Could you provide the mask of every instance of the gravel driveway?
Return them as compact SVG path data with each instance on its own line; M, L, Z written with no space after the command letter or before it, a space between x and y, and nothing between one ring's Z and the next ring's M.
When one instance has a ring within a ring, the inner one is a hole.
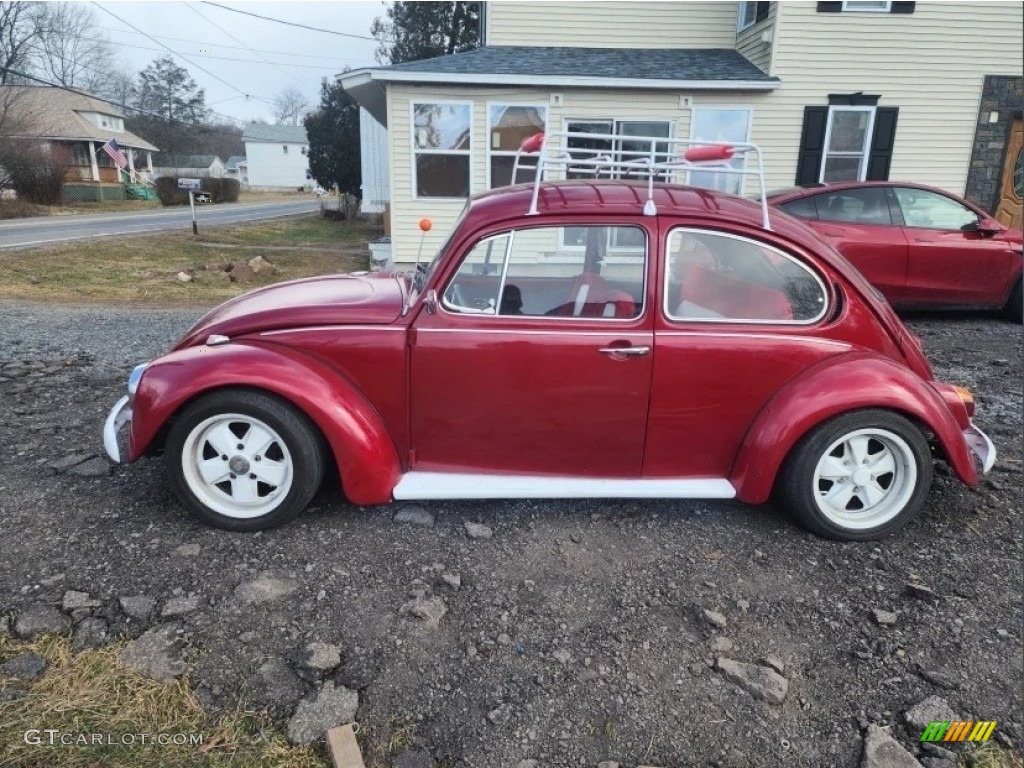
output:
M357 693L365 750L375 765L483 767L592 766L607 759L628 766L858 766L867 725L882 724L925 765L952 766L936 752L922 752L904 718L908 709L934 695L965 719L998 720L998 737L1019 747L1022 725L1021 500L1022 327L982 315L911 317L941 378L971 386L978 398L978 421L998 445L1000 462L978 490L966 490L940 466L925 513L905 531L880 543L844 544L815 539L769 507L699 501L433 503L411 508L396 522L397 507L353 508L328 489L296 524L258 535L231 534L192 523L172 498L158 459L112 469L88 457L102 455L100 428L132 365L162 352L198 315L196 311L12 306L0 310L0 613L18 613L42 603L59 605L68 589L87 593L103 606L78 610L106 622L112 635L136 636L155 624L179 625L197 657L191 678L208 706L231 705L240 697L274 707L284 721L324 674ZM340 660L311 669L302 649L314 640L340 648Z

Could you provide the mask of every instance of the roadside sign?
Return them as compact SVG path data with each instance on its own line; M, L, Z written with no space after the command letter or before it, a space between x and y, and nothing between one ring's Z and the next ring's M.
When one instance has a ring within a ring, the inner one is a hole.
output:
M197 178L178 178L178 188L182 189L195 190L201 189L202 180Z

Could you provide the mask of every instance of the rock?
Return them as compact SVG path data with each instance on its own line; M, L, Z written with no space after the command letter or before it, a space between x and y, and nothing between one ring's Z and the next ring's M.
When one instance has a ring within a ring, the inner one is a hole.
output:
M733 641L724 637L715 637L711 643L711 651L717 654L723 654L731 651L734 647Z
M552 653L552 656L555 660L564 665L569 663L572 659L572 653L567 649L563 648L559 648Z
M917 704L905 713L905 721L913 738L919 738L929 724L934 721L954 721L959 719L946 700L934 695L928 697Z
M493 535L492 529L488 526L481 524L465 521L464 526L467 536L471 539L490 539Z
M176 280L181 283L189 283L194 281L194 277L190 274L183 271L179 271L176 276Z
M0 678L4 677L28 680L36 678L45 670L47 663L43 657L37 654L29 652L24 652L12 658L0 665Z
M94 457L96 454L88 453L72 453L58 460L51 462L48 466L53 469L58 473L62 473L75 466Z
M941 747L936 744L928 742L921 742L920 745L922 750L932 756L942 759L956 761L956 754L950 750Z
M391 764L392 768L435 768L436 764L429 752L422 750L410 750L397 755L393 760Z
M187 597L178 597L172 598L165 603L161 613L161 618L171 618L183 616L193 612L199 608L200 600L199 596L191 596Z
M422 620L429 626L435 627L439 626L440 621L447 612L447 608L443 600L439 597L424 597L420 596L404 604L400 610L401 614L410 614Z
M339 646L320 642L310 642L298 655L298 665L300 676L313 681L319 681L328 673L340 666L341 662L341 652Z
M330 728L352 722L358 708L358 693L349 689L329 682L313 697L307 698L300 702L287 727L288 740L296 744L308 744L322 737Z
M306 687L284 659L277 657L268 660L261 665L258 670L248 681L249 696L253 702L261 706L270 708L276 715L283 718L291 715L296 705L306 693Z
M236 263L229 273L230 281L234 283L243 283L252 282L255 278L256 272L245 263Z
M190 543L186 544L182 544L173 550L174 555L185 557L194 557L199 555L201 551L201 546L194 543Z
M776 704L781 704L785 699L788 689L788 681L774 670L768 667L759 666L736 661L725 657L718 657L715 664L716 668L729 680L750 693L757 698Z
M88 593L70 590L64 593L62 601L62 609L66 612L70 612L78 609L99 607L102 603L100 601L92 599Z
M65 618L57 608L43 604L34 604L18 615L14 627L15 634L22 639L31 639L47 633L63 633L67 628L67 622Z
M144 595L139 596L121 597L119 601L122 611L131 618L143 621L148 619L152 613L155 607L155 599Z
M897 612L892 612L877 608L873 610L873 615L878 625L887 626L893 625L897 622L898 616Z
M445 583L454 589L459 589L461 586L461 576L457 573L453 574L449 573L445 573L440 577Z
M276 266L271 262L267 260L261 255L258 255L248 260L247 265L255 274L272 274L276 272Z
M67 473L85 477L98 477L105 476L111 473L113 467L107 460L99 457L94 457L82 463L70 468Z
M11 620L9 616L4 615L0 615L0 637L6 636L10 633L11 627Z
M487 713L487 720L495 725L504 725L508 723L512 716L512 707L508 704L503 704Z
M435 516L422 507L417 505L406 505L396 513L393 519L398 523L405 523L422 527L433 527L435 523Z
M179 655L184 644L178 633L178 628L172 624L164 624L151 629L135 640L129 643L121 652L121 659L126 665L155 680L167 683L172 682L186 671L186 665Z
M276 577L265 571L251 581L242 583L236 587L234 593L236 598L246 605L258 604L278 600L291 594L297 590L298 586L296 580Z
M936 597L936 593L930 588L924 585L913 582L905 584L905 591L907 595L920 599L933 599Z
M598 764L597 768L619 768L619 763L614 761L603 761Z
M722 613L715 611L704 609L702 613L705 620L714 627L723 628L727 625L727 619Z
M772 668L782 676L785 672L785 663L776 654L767 654L760 660L762 664Z
M89 617L84 619L76 626L73 636L72 649L76 651L98 648L107 644L109 638L108 625L102 618Z
M540 768L538 761L531 759L520 760L516 765L516 768ZM608 763L599 763L597 768L618 768L618 764Z
M955 758L922 757L919 764L925 768L958 768L958 763Z
M885 729L873 724L868 726L863 743L863 751L861 768L921 768L921 764L909 754Z
M736 601L737 607L744 613L748 612L750 608L750 602L744 599L740 599Z

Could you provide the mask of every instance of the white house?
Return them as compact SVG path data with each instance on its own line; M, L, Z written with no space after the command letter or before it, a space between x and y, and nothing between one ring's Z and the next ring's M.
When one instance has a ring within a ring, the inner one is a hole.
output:
M391 224L395 261L408 264L415 258L421 235L415 223L425 215L435 222L423 249L430 253L441 245L469 195L509 183L514 155L522 138L536 131L580 131L620 135L615 144L628 145L630 135L685 137L701 140L752 141L763 148L768 188L850 179L902 179L931 184L968 197L990 211L1004 210L1002 179L1012 178L1020 154L1009 142L1019 129L1024 86L1024 11L1018 2L903 2L895 0L841 0L833 2L515 2L496 0L484 4L483 46L475 51L410 63L351 71L337 76L344 88L388 130ZM690 184L713 183L693 173Z
M237 179L243 187L248 187L248 172L246 158L244 155L234 155L229 157L225 165L225 177Z
M154 177L176 176L181 177L220 178L226 175L225 165L219 157L214 155L161 154L159 158L159 165L155 166L153 170Z
M270 125L251 123L245 129L242 137L246 150L246 164L248 172L248 183L251 188L287 189L308 189L313 186L308 163L308 139L304 126Z
M366 109L360 107L360 149L362 186L361 212L366 213L382 213L390 198L389 152L387 130Z

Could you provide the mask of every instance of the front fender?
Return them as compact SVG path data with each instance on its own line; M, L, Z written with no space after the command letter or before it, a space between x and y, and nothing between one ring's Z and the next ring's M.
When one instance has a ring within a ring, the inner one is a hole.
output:
M859 351L823 361L789 382L763 408L747 433L738 453L730 478L740 500L752 503L762 503L768 499L780 467L794 445L814 427L832 417L851 410L870 408L890 409L917 419L933 432L948 462L961 481L972 486L977 484L978 476L960 427L952 413L936 390L925 381L894 361Z
M146 369L134 399L128 455L129 461L134 461L146 452L156 435L183 405L205 392L224 387L251 387L267 391L286 399L306 414L322 431L333 452L347 497L355 504L387 503L401 475L401 467L396 448L376 410L350 381L339 372L317 359L294 349L256 342L234 342L220 346L195 346L173 352L154 361Z

